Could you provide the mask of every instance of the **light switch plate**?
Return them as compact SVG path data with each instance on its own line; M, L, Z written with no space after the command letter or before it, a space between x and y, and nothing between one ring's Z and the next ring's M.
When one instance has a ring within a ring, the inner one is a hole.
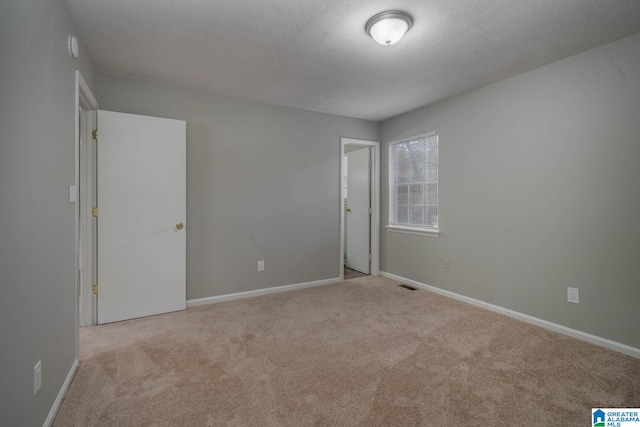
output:
M77 201L77 187L74 185L70 185L69 188L69 203L76 203Z

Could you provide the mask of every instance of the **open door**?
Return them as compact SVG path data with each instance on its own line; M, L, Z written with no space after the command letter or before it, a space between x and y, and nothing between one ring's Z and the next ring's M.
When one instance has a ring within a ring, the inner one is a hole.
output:
M370 255L371 244L370 240L371 220L371 168L371 147L366 147L346 153L347 159L347 204L345 220L346 232L346 266L366 274L370 274Z
M186 141L186 123L182 121L103 111L98 111L98 221L98 324L106 323L185 309L186 303Z

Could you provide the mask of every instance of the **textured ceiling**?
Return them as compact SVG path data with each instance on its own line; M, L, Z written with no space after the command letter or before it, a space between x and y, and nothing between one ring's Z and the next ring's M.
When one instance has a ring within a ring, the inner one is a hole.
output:
M228 96L370 120L382 120L624 37L640 31L640 0L267 0L67 0L68 5L99 73L186 87ZM404 39L392 46L377 45L364 31L365 22L374 14L389 9L404 9L414 16L414 25Z

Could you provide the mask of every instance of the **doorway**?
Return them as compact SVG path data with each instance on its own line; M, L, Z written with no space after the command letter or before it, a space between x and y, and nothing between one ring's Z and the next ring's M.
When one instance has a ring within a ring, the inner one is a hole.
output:
M98 107L98 102L80 72L75 70L75 184L70 191L70 199L75 205L75 216L76 220L75 229L76 289L76 325L75 348L76 358L79 359L79 327L94 324L93 315L94 311L92 306L95 302L92 293L92 286L94 273L93 250L93 243L95 235L91 212L95 195L94 182L91 178L94 165L93 131L96 124L96 111Z
M341 179L340 196L341 218L340 273L342 280L369 275L378 275L379 199L379 142L341 138Z
M76 204L77 326L87 326L185 309L186 301L186 239L184 227L186 203L186 125L184 121L102 111L97 110L98 104L78 71L76 77L76 185L70 188L70 197ZM97 122L101 121L101 155L98 157ZM98 276L107 279L98 300ZM98 234L98 204L100 208L100 234ZM76 334L76 348L79 349L79 329ZM140 173L143 164L145 173ZM99 192L98 179L101 183Z

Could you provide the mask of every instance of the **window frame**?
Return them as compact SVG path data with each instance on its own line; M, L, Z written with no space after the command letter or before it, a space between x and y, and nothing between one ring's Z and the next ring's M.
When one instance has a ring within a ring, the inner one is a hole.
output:
M440 190L440 152L439 135L438 131L434 131L390 142L389 143L389 155L388 164L389 168L388 183L389 188L388 197L388 223L385 227L388 231L406 234L412 234L429 236L434 237L439 237L441 231L440 218L440 206L439 202ZM395 216L396 201L395 198L396 175L395 164L395 154L394 150L396 145L425 138L433 137L434 135L437 139L438 155L438 188L436 202L438 221L438 228L431 228L414 225L409 225L393 224L392 220Z

